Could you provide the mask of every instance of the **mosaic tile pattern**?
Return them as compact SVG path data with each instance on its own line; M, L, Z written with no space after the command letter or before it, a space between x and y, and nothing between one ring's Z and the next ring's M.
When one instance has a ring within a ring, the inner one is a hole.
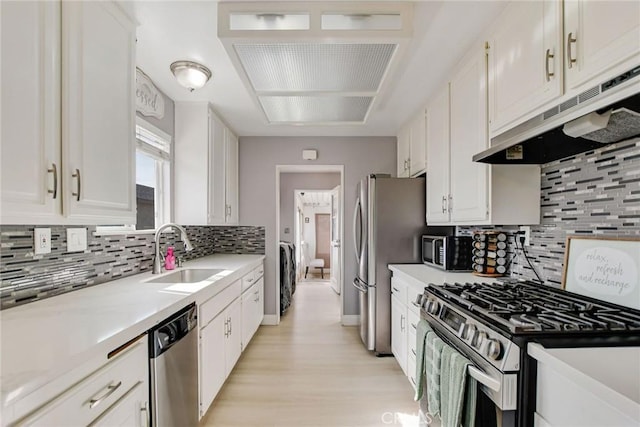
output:
M566 237L572 234L614 236L640 236L640 139L636 138L631 140L606 146L601 149L587 152L543 165L541 180L541 224L531 227L531 245L526 247L531 263L542 280L548 284L561 286L563 269ZM511 267L511 277L535 279L535 275L519 249ZM458 227L458 233L467 234L478 228L470 227ZM494 227L514 232L516 227ZM511 251L516 249L512 240Z
M88 246L86 252L66 252L66 226L38 226L51 228L52 252L45 255L35 255L33 244L33 226L0 226L0 308L4 309L150 270L152 266L154 249L154 238L153 234L105 236L94 236L95 226L88 226ZM265 227L223 226L186 226L187 233L195 249L188 253L184 252L183 245L177 234L165 233L161 236L161 248L172 245L176 248L176 254L186 260L198 258L216 253L233 254L265 254Z

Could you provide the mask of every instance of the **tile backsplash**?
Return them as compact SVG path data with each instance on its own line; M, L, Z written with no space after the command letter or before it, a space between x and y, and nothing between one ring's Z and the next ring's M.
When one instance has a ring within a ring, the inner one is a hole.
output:
M51 254L35 255L33 243L34 226L24 225L2 225L0 229L0 308L4 309L150 270L152 266L154 249L154 234L106 235L95 235L95 226L88 226L88 248L82 252L66 252L66 226L37 226L51 228ZM265 254L265 228L250 226L186 226L187 233L194 247L193 251L185 253L178 234L162 233L161 244L164 252L168 243L176 248L176 254L187 260L214 254Z
M561 286L566 240L567 235L640 236L640 140L636 138L543 165L541 172L541 224L531 226L531 245L526 247L531 262L541 279L551 285ZM519 249L511 265L511 276L520 278L535 279L535 275ZM467 234L479 228L471 227L459 227L458 234ZM500 228L513 233L518 227L497 227L488 227L488 229ZM512 242L510 251L516 250Z

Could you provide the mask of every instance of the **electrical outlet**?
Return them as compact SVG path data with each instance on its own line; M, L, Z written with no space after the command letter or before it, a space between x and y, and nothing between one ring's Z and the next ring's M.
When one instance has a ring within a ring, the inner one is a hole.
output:
M87 248L87 228L67 228L67 252L76 252L85 251Z
M34 228L34 250L35 254L46 254L51 253L51 228Z
M524 232L524 246L529 246L530 244L530 239L531 227L529 226L520 226L520 231L523 232Z

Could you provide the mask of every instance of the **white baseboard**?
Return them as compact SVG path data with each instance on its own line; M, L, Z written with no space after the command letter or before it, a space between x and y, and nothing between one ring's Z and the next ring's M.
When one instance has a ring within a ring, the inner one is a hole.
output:
M276 315L267 315L265 314L261 323L261 325L271 325L273 326L278 325L278 316Z
M360 324L360 315L343 315L341 324L344 326L356 326Z

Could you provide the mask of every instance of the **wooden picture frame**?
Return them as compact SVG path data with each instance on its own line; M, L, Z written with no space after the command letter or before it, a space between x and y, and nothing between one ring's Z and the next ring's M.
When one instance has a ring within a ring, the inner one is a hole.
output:
M640 310L640 237L617 237L597 236L567 235L562 278L562 286L565 290L598 299Z

